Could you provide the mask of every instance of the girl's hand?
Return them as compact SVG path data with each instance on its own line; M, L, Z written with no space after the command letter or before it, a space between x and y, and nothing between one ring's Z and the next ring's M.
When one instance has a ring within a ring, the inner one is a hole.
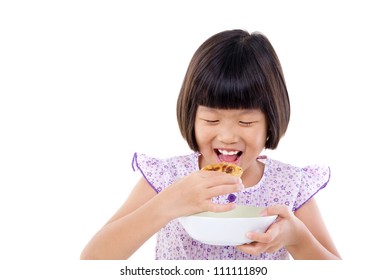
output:
M278 215L278 217L265 233L261 233L251 232L247 233L247 237L254 241L251 243L237 246L237 249L246 253L255 255L266 252L268 253L272 253L283 247L294 245L300 242L299 237L300 236L299 232L307 227L299 220L287 206L283 205L278 205L276 206L271 206L265 209L261 214L261 216Z
M222 212L231 210L236 207L234 203L222 204L217 204L212 202L212 198L221 195L238 192L244 189L244 187L240 178L219 172L199 170L201 171L194 172L171 185L159 194L163 194L165 200L170 202L168 206L173 213L170 214L175 218L196 213L205 211Z

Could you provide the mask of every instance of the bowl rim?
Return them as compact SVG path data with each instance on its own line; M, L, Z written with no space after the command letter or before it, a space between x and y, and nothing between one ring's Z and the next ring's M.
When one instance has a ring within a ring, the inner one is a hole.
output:
M259 206L241 205L237 205L237 207L229 211L221 212L216 212L206 211L200 212L190 215L186 215L179 218L192 218L213 219L236 219L240 220L247 219L257 219L268 218L272 219L273 217L277 218L279 216L277 215L259 216L260 212L262 212L266 207ZM250 209L254 209L252 210L258 211L256 216L245 216L247 217L239 216L241 217L235 216L227 216L234 213L240 213L237 211L245 211Z

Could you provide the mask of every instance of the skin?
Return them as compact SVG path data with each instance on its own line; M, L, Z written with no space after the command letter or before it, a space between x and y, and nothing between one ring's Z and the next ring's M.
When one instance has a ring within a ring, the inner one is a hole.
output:
M172 220L182 216L204 211L223 212L234 208L236 204L213 204L212 197L240 191L245 187L254 186L262 177L264 165L256 159L263 149L266 141L266 122L264 114L258 110L220 110L199 106L195 121L195 131L200 153L199 162L200 168L207 164L219 162L223 158L218 154L218 149L242 152L235 162L245 170L241 179L221 172L201 171L194 172L171 185L157 195L153 189L144 178L140 179L122 206L112 217L95 235L89 242L81 253L81 259L127 259L152 236ZM262 252L272 252L284 246L288 249L294 259L336 259L340 258L320 215L315 200L311 199L293 214L286 206L269 207L264 214L269 215L276 214L280 217L264 234L248 233L248 237L254 242L250 244L236 247L241 251L252 254L258 254Z

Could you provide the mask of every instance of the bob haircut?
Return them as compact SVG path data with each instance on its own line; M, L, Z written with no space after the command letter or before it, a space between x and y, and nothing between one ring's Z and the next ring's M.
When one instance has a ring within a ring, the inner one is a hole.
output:
M188 67L177 102L177 119L181 134L192 150L199 151L194 131L195 117L199 105L219 109L259 109L264 113L267 123L267 139L264 147L272 150L276 148L281 137L285 134L290 118L290 106L288 94L280 62L269 40L262 34L255 32L251 34L243 30L229 30L215 34L203 43L194 54Z

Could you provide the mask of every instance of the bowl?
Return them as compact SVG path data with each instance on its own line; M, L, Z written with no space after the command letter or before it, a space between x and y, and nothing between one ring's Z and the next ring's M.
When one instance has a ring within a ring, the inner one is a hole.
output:
M206 244L213 245L230 246L234 246L253 242L246 237L246 233L251 231L264 233L268 228L276 219L277 215L259 217L260 212L264 209L263 207L245 206L238 205L237 207L230 211L217 213L213 212L204 212L188 216L180 217L179 220L186 232L194 239Z

